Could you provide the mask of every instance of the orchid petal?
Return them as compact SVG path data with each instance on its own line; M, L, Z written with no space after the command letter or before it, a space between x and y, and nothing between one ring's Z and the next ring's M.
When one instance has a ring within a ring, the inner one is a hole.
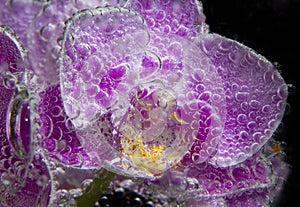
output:
M280 74L272 64L263 57L241 44L215 34L202 35L199 39L200 48L204 51L218 69L218 73L223 80L226 97L227 119L221 140L219 144L218 151L210 161L214 165L226 167L243 161L251 156L259 150L270 138L278 127L283 116L287 97L287 86Z

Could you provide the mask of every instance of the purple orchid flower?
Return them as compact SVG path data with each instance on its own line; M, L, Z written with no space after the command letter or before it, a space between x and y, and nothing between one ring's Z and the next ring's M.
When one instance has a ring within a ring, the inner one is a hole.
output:
M289 171L279 144L272 137L284 114L287 96L287 86L280 74L270 62L249 48L237 42L209 32L200 2L196 0L183 1L155 0L104 1L100 0L88 1L59 0L47 1L1 1L0 28L1 127L0 202L2 206L76 206L76 200L91 182L97 170L104 169L117 175L105 190L116 196L118 190L123 189L123 196L138 198L141 206L152 205L171 206L176 204L182 206L267 206L273 201L280 190ZM111 204L113 196L106 194L106 202L99 200L99 205ZM105 184L110 174L102 175ZM148 201L139 195L149 196Z

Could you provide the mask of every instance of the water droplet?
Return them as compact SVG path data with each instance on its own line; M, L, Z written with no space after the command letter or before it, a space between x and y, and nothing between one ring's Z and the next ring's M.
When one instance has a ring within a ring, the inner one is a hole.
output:
M287 96L288 92L288 88L286 84L282 84L279 88L278 86L277 92L277 94L281 99L285 99Z
M169 34L171 31L171 26L169 25L165 25L163 30L164 34Z
M240 134L239 134L242 139L248 139L249 137L249 133L246 131L241 131Z
M265 72L263 77L266 84L270 84L273 80L272 75L273 77L273 72L270 70L269 70Z
M89 186L90 186L93 181L92 179L87 179L83 181L82 180L81 187L84 192Z
M3 79L3 83L4 87L6 87L8 89L13 89L17 86L16 85L17 80L15 76L11 74L6 74L8 75L5 75Z
M90 56L91 52L91 49L89 45L84 43L80 43L82 44L77 44L76 47L76 52L78 56L79 54L79 57L85 57Z
M285 101L280 101L275 105L277 106L277 110L282 111L283 111L284 107L285 109L286 103Z
M236 100L239 101L244 101L248 99L249 93L247 92L237 92L235 95Z
M249 51L245 56L245 61L247 61L249 65L254 65L257 61L257 57L254 53Z
M201 158L201 155L198 153L193 153L192 156L192 161L194 164L198 164L203 162Z
M229 60L235 64L238 64L240 61L242 57L240 53L236 52L230 52L228 55Z
M40 30L40 35L43 39L45 41L51 40L50 39L55 31L55 25L54 25L50 23L50 24L43 26Z
M241 109L244 111L248 111L249 106L248 103L249 102L242 102L241 105Z
M133 206L138 207L142 206L143 204L142 200L138 197L137 197L135 198L134 198L133 202Z
M157 21L163 21L166 17L166 12L164 10L160 10L156 12L156 16L155 17Z
M14 151L18 156L23 157L29 155L31 148L31 129L30 112L30 108L29 104L28 99L29 94L28 94L27 90L20 90L16 89L15 94L9 106L9 110L10 112L7 118L7 129L8 133L7 134L9 142Z
M208 101L209 100L211 96L211 92L210 91L206 91L200 94L202 95L199 96L199 100L206 101Z
M265 113L270 113L271 111L271 106L267 104L262 107L262 112Z
M57 198L59 203L62 204L66 203L68 202L70 198L70 194L68 190L64 189L59 189L61 190L58 190L55 194Z
M255 176L257 176L259 178L265 178L267 173L269 173L265 163L261 162L257 162L255 166L254 165L254 170Z
M251 100L250 103L250 107L253 109L258 109L260 105L259 101L255 100Z
M115 189L114 190L114 194L117 198L121 198L125 196L125 192L124 188L120 187L119 187Z
M79 189L73 189L69 190L69 193L71 197L75 199L83 195L83 193L82 189L78 188Z
M48 176L44 175L40 175L42 176L38 176L38 178L36 182L37 185L41 187L45 187L48 183L49 179Z
M247 128L249 129L253 129L257 127L257 123L253 121L251 121L247 123Z
M219 44L219 50L223 51L224 52L228 52L232 45L232 42L230 41L226 41L228 40L224 41L222 38Z
M246 122L247 122L247 115L243 114L239 114L237 118L238 123L243 124Z
M232 170L232 175L235 181L246 181L248 179L250 171L249 173L249 169L248 169L244 167L237 167Z

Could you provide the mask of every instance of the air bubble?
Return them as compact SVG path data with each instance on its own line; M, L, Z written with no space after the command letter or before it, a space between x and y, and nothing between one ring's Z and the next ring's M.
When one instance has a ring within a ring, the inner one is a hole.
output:
M260 104L257 100L251 100L250 103L250 107L253 109L258 109Z
M240 181L244 181L248 180L250 172L248 171L250 170L245 167L244 168L242 167L237 167L233 169L232 172L232 173L234 180L239 182Z
M41 187L45 187L48 183L48 176L44 175L40 175L42 176L38 176L38 178L36 182L37 185Z
M241 131L240 134L239 134L242 139L248 139L249 137L249 133L246 131Z
M156 16L156 20L159 21L163 21L166 17L166 12L163 10L159 10L158 12L157 10Z
M221 95L217 94L213 94L212 99L213 102L215 103L219 103L222 99Z
M277 110L282 111L283 111L284 107L285 109L286 103L285 101L279 101L279 103L278 101L276 105L277 109Z
M247 92L237 92L235 95L236 100L239 101L244 101L248 99L249 93Z
M202 95L199 96L199 100L206 101L208 101L209 100L211 96L211 92L207 91L204 92L200 94Z
M249 129L253 129L257 127L257 123L253 121L249 121L251 122L248 122L247 127Z
M232 42L230 41L223 41L221 40L219 44L219 50L223 51L224 52L228 52L230 49L232 45Z
M282 84L277 90L277 94L281 99L285 99L287 96L288 92L288 88L286 84Z
M21 157L25 157L30 154L31 146L31 131L30 112L30 108L28 100L29 95L27 89L19 91L16 88L16 92L10 104L9 109L9 114L7 118L7 122L8 132L7 136L10 144L16 154Z
M74 198L74 199L78 198L83 195L83 190L79 188L77 189L73 189L69 190L70 197Z
M246 122L247 122L247 115L243 114L239 114L237 118L238 123L243 124Z
M55 31L55 25L54 25L50 23L47 25L43 26L40 30L40 35L43 39L45 41L49 41Z
M8 74L4 76L3 80L3 84L5 88L10 89L14 89L16 87L17 81L17 80L15 76L11 74Z
M267 104L262 107L262 112L265 113L270 113L271 111L271 106Z
M266 84L270 84L273 80L272 75L273 77L273 74L271 70L269 69L270 70L266 71L263 77Z

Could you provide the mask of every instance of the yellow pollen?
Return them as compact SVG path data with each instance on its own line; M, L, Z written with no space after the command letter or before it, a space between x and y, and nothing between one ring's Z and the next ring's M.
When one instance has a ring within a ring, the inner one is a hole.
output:
M280 144L276 143L272 143L271 146L272 149L274 154L281 152L281 148Z
M172 114L174 119L178 122L182 124L189 124L184 121L179 117L178 116L176 112L172 112L174 113Z
M163 144L157 146L155 145L150 145L144 144L142 140L141 139L135 140L131 140L127 138L125 139L127 140L122 140L121 142L123 149L122 147L122 152L128 155L133 158L142 158L148 161L149 162L157 164L162 156L165 148L165 145Z

